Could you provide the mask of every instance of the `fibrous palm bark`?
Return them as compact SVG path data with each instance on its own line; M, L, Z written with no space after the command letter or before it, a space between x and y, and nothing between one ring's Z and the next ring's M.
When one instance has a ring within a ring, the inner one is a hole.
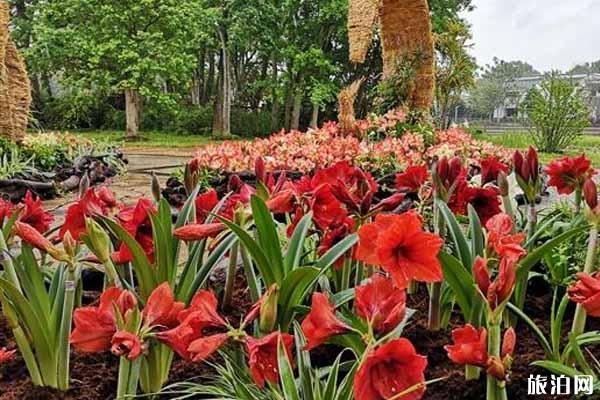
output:
M428 111L433 101L434 93L434 42L429 8L427 0L349 0L348 30L350 46L350 61L356 63L363 63L372 40L375 26L379 22L383 49L384 79L394 73L398 60L404 57L413 57L418 54L420 61L418 65L407 106L413 110L423 110Z
M30 82L24 61L16 48L14 43L10 38L9 27L10 13L9 6L6 1L0 0L0 135L8 138L17 142L22 140L25 134L27 128L31 98Z

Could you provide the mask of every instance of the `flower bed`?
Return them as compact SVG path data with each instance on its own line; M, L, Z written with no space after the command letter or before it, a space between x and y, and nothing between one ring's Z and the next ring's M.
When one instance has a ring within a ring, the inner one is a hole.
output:
M420 164L441 156L460 156L465 162L472 162L493 155L506 162L510 159L511 154L505 149L487 142L475 140L468 132L460 129L453 129L436 133L435 145L427 147L421 134L401 131L398 138L398 132L401 128L399 117L394 114L372 120L359 121L360 133L355 136L342 136L337 123L331 121L318 130L283 132L277 133L267 138L250 141L230 141L220 144L201 147L193 161L197 167L215 171L226 171L235 172L251 170L257 157L263 157L267 168L273 170L291 170L305 173L330 166L340 161L349 161L366 170L379 175L383 173L401 170L411 164ZM371 140L369 132L375 132L386 137L382 140Z
M257 152L245 143L227 143L195 158L186 170L187 201L174 210L154 186L155 199L139 199L136 204L120 205L107 188L89 188L68 210L64 225L49 231L52 218L30 194L22 205L0 207L0 250L14 255L4 259L0 290L5 318L0 333L0 395L20 399L35 384L35 396L98 398L160 392L164 398L321 399L524 399L529 374L597 374L589 353L598 341L599 277L595 275L600 209L593 168L585 157L559 159L541 168L534 149L508 157L504 151L475 141L456 129L438 134L441 142L426 150L413 134L378 142L338 136L334 124L317 131L256 141ZM202 167L254 171L252 184L231 173L223 191L204 187ZM545 174L560 193L575 195L567 203L540 211L536 206ZM380 155L395 159L385 165L399 166L383 184L369 170L381 167ZM317 155L307 149L320 139L333 151ZM375 155L376 161L345 156L350 151ZM516 205L511 185L520 187L524 205ZM216 165L218 153L230 155ZM100 382L93 369L107 374Z

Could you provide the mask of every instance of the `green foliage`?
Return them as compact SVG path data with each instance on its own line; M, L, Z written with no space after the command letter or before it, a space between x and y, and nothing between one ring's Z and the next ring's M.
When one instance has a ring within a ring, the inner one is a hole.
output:
M34 31L37 40L29 53L33 71L46 73L61 72L66 83L90 89L100 88L109 91L120 92L127 88L136 89L144 96L166 103L174 101L161 89L166 81L171 86L187 86L194 65L193 44L198 34L196 28L199 23L210 23L210 10L204 10L202 2L196 1L182 3L172 0L116 1L81 0L67 0L59 2L42 2L35 20Z
M420 51L417 51L413 54L406 54L394 60L394 73L379 83L376 88L376 96L373 107L375 113L384 114L390 110L396 109L405 105L412 90L415 75L420 65L423 61L424 54Z
M435 104L440 127L447 128L450 123L449 115L452 107L456 106L459 102L462 94L475 84L475 73L477 66L473 57L469 55L468 51L472 46L468 43L471 39L471 35L467 26L460 23L450 23L447 28L443 33L436 35L436 73Z
M589 117L590 113L589 105L583 95L582 88L567 79L561 78L558 73L550 73L542 82L539 87L532 88L523 105L532 138L539 150L549 152L560 152L567 146L573 143L578 136L582 134L583 130L590 125Z

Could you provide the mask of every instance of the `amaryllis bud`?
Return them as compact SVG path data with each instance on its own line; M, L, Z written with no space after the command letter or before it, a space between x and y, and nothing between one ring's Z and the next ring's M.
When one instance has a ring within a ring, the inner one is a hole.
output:
M194 190L198 182L198 177L195 170L193 170L192 165L193 161L191 162L185 166L184 173L184 186L187 194L190 195Z
M189 170L191 173L195 173L198 172L199 168L199 161L197 158L193 158L188 164Z
M527 153L526 160L528 165L532 180L535 181L538 179L539 171L539 165L538 156L537 152L534 147L530 146Z
M174 236L178 239L186 241L197 241L202 240L207 238L211 238L216 236L226 228L225 224L219 223L212 223L210 224L192 224L181 227L174 230Z
M26 243L38 249L47 253L57 260L66 262L70 260L65 251L61 250L56 247L46 238L34 228L31 225L17 221L13 224L13 232L18 236Z
M406 194L402 193L395 193L395 194L379 202L375 208L382 211L389 211L394 210L401 205L405 198L406 198Z
M263 183L266 182L267 177L266 176L266 172L265 163L263 158L259 156L259 157L256 158L255 163L255 175L258 181Z
M515 173L522 177L521 172L522 174L522 169L524 161L523 157L520 151L515 151L513 155L513 164L515 172Z
M363 198L360 205L360 211L361 215L367 215L370 210L374 194L373 192L367 192L365 196Z
M228 190L231 192L237 192L243 185L243 183L241 179L237 174L234 174L230 176L228 184Z
M449 174L448 179L449 185L452 185L456 180L462 171L462 160L458 157L453 157L449 164Z
M83 198L90 186L90 181L89 176L87 172L85 172L81 179L79 183L79 199Z
M476 283L479 288L483 294L487 295L488 290L491 284L491 279L489 271L487 267L487 261L481 257L477 256L474 263L473 270L473 276Z
M487 363L487 373L497 379L502 381L506 379L506 370L504 365L502 361L499 357L495 356L489 356Z
M154 200L158 203L161 199L161 195L160 182L158 178L154 172L152 172L151 189Z
M512 353L513 355L516 344L516 334L513 328L511 326L510 328L506 330L503 338L502 347L502 353L501 353L503 357L507 356L512 356Z
M86 218L85 222L87 235L88 239L87 244L90 249L102 264L104 264L110 261L111 249L111 242L108 234L98 223L91 218Z
M597 186L591 178L587 178L583 185L583 190L584 198L588 206L591 210L595 210L598 206L598 195Z
M505 197L509 195L509 184L507 176L502 170L498 174L497 181L497 185L499 189L500 193L501 196Z
M279 288L277 284L273 284L268 290L263 299L260 307L259 320L259 324L260 330L264 333L270 333L274 329L277 322L277 315L279 295Z
M439 160L437 164L436 171L437 175L441 182L443 182L447 181L449 174L449 168L450 170L449 163L447 157L444 156Z
M69 231L67 231L63 237L63 246L67 254L72 258L75 256L77 249L77 243Z

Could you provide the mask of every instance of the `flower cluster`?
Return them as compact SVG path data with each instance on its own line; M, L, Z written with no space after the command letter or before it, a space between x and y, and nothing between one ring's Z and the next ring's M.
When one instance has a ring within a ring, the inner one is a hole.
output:
M319 129L302 132L297 131L276 133L267 138L250 141L229 141L221 144L205 146L199 150L192 162L198 168L205 168L210 170L239 172L252 169L256 157L263 157L268 168L272 170L290 170L304 172L310 172L320 168L331 166L341 161L347 161L355 163L365 170L388 170L403 166L416 164L445 155L449 157L458 156L467 161L478 160L490 155L494 155L505 161L511 158L505 149L491 144L473 139L467 132L456 129L438 132L435 145L427 150L421 135L408 132L398 138L391 136L375 142L353 136L341 136L337 124L330 122ZM387 117L374 122L382 125L381 129L390 129L388 125L393 126L398 122ZM373 129L370 122L366 122L365 129Z

